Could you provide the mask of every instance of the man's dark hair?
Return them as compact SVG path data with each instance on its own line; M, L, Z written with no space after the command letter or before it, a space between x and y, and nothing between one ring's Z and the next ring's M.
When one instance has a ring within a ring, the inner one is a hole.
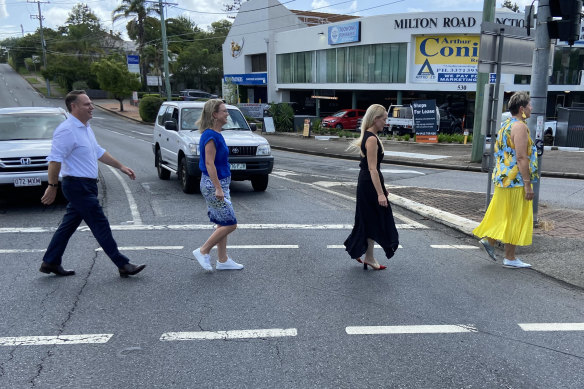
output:
M73 90L67 94L65 98L65 102L68 112L71 112L71 103L75 102L79 95L85 94L87 93L83 90Z

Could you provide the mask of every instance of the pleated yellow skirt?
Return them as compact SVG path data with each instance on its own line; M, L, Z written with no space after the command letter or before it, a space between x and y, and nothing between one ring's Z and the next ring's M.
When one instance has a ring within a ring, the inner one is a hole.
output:
M499 187L495 187L494 194L492 199L481 223L473 230L473 234L480 238L488 237L504 243L521 246L531 245L532 241L533 225L533 202L525 199L523 187L503 188Z

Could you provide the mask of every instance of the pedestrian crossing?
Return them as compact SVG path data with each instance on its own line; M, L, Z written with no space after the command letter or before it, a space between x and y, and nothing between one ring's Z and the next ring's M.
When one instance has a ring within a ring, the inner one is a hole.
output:
M245 249L260 250L264 249L275 250L279 249L286 250L299 250L304 248L304 246L300 244L267 244L265 245L227 245L227 249ZM184 249L190 250L192 248L185 248L185 246L173 245L160 245L156 246L120 246L118 247L120 251L145 251L186 250ZM445 250L478 250L479 246L465 245L458 245L454 244L450 245L446 244L430 244L429 247L434 249ZM34 249L0 249L0 254L12 254L35 253L44 253L47 249L36 248ZM345 245L333 244L322 245L327 249L336 250L341 249L345 249ZM103 248L98 248L94 251L99 252L103 251ZM373 247L379 249L382 247L376 244ZM397 248L404 249L404 246L400 244ZM422 246L416 245L417 250ZM215 246L212 250L216 250Z
M264 329L228 330L204 331L163 332L158 340L162 342L227 340L252 339L287 338L310 336L310 333L300 331L296 328L270 328ZM404 335L440 335L479 334L484 331L492 335L492 332L480 329L474 324L439 324L435 325L423 324L421 325L361 326L348 326L344 328L345 335L356 336L381 336ZM107 334L78 334L47 336L0 337L0 347L33 346L61 346L87 344L107 344L116 334ZM517 333L512 330L505 335L516 334L523 332L529 333L542 332L579 332L584 331L584 323L553 323L515 323L519 330Z

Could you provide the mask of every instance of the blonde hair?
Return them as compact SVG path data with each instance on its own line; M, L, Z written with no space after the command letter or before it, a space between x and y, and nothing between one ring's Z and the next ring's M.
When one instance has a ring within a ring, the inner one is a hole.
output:
M217 113L221 104L225 104L223 100L217 99L209 99L205 104L202 111L200 117L195 123L196 126L202 134L206 129L213 127L214 121L213 113Z
M361 147L365 132L372 126L374 121L386 113L386 109L382 105L378 104L374 104L369 106L362 120L361 125L361 132L359 138L351 142L348 149L358 149L362 157L365 156L361 150ZM382 141L381 144L382 151L384 151Z

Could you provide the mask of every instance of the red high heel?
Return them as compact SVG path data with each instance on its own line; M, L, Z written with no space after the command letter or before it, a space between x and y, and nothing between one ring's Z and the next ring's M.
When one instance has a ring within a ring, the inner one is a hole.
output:
M361 259L362 258L356 258L356 261L360 263L363 263Z
M369 266L374 270L383 270L387 268L386 266L379 264L379 267L377 268L375 267L371 264L365 263L367 262L362 262L364 265L364 270L367 270L367 266Z

